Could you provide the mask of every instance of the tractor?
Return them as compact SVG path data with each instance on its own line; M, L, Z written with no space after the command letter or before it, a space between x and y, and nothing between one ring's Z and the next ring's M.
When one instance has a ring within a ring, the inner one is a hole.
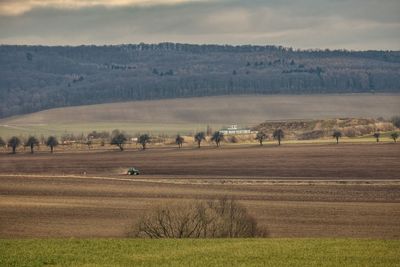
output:
M127 174L130 175L139 175L140 173L141 172L137 169L133 167L131 167L130 169L129 167Z

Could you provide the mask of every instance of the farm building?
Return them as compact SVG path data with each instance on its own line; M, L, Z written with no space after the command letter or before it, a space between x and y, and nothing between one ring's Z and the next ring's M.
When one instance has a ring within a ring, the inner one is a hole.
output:
M247 134L253 134L258 132L256 131L252 131L251 129L245 128L238 128L238 126L236 125L231 125L230 127L221 129L219 132L224 134L225 135L230 135Z

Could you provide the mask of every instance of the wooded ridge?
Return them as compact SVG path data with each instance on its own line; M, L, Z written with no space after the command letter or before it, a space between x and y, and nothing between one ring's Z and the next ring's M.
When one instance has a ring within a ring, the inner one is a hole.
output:
M312 94L375 92L400 92L400 51L295 50L278 46L258 46L198 45L167 43L155 44L118 45L112 46L60 46L56 47L42 46L22 46L0 45L0 118L20 114L58 107L137 100L175 98L203 96L247 94Z

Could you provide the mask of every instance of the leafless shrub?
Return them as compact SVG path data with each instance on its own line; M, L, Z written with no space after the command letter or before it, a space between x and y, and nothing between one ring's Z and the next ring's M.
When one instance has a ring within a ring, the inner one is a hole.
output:
M326 135L326 132L322 130L312 130L314 131L309 131L298 134L297 139L302 140L309 140L321 138L325 135Z
M376 124L377 129L381 131L391 131L395 130L395 128L393 124L392 123L384 122L380 122Z
M360 135L356 128L352 127L346 127L344 128L343 129L343 134L348 137L357 137L355 136Z
M239 139L235 136L231 136L233 137L228 138L228 141L231 143L239 143Z
M219 238L258 237L262 237L266 236L266 231L258 227L255 219L248 213L246 208L232 199L223 198L217 201L192 201L184 203L170 203L154 208L141 217L131 233L129 233L129 236L151 238Z

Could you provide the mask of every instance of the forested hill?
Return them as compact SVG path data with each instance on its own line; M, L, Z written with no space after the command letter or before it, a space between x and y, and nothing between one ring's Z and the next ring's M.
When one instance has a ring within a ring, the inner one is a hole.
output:
M400 92L400 51L367 51L363 52L345 51L297 51L287 48L272 46L237 46L195 45L165 43L156 45L141 44L135 45L103 46L56 47L36 46L0 46L0 117L32 112L56 107L135 100L238 94L288 94L378 92Z

